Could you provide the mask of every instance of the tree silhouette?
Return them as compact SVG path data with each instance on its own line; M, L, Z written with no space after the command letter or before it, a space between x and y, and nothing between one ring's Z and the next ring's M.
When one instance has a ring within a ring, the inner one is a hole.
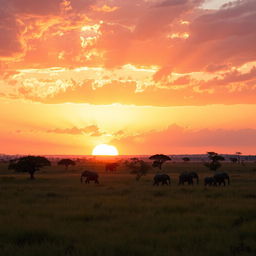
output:
M50 166L51 164L51 163L47 158L39 156L25 156L27 157L22 157L18 159L12 160L10 161L8 169L17 171L15 172L28 172L30 175L30 179L35 179L34 174L37 171L46 166Z
M207 152L208 156L208 157L210 160L210 162L208 163L204 163L204 167L205 166L210 169L210 170L215 171L221 167L222 166L220 162L220 161L224 161L225 159L224 157L215 152Z
M189 162L190 160L190 158L188 157L184 157L181 159L185 162Z
M119 163L117 162L113 163L107 163L105 166L105 171L108 172L116 172L117 168L119 165Z
M149 157L150 160L154 160L152 164L152 167L158 167L161 171L162 167L162 164L167 161L172 159L169 156L161 154L155 154L157 155L153 155Z
M237 163L238 161L239 160L235 157L231 157L229 158L232 163Z
M237 158L238 163L241 163L241 158L242 152L236 152Z
M69 166L73 166L76 165L75 161L74 161L70 159L61 159L58 163L58 165L64 165L66 167L66 171L67 170Z
M126 168L127 166L130 170L130 173L136 175L136 179L137 181L140 180L141 177L146 175L148 172L150 168L150 166L144 161L137 158L133 158L129 161L127 161L125 162Z

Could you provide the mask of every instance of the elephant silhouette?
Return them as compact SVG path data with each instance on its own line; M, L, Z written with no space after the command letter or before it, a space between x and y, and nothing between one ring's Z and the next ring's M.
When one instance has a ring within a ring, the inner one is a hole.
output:
M99 180L98 182L99 177L98 173L90 171L85 170L87 171L82 172L80 180L82 184L85 178L85 183L90 183L90 181L94 181L97 184L99 184Z
M184 172L180 174L179 179L179 185L184 185L186 183L190 184L188 185L193 185L194 183L194 178L196 181L198 185L199 181L199 177L197 173L195 172Z
M204 181L204 185L206 186L209 185L207 186L211 186L215 185L216 187L216 183L214 177L205 177Z
M162 185L169 185L171 184L171 180L169 175L165 174L156 174L154 177L153 181L153 185L155 185L159 186L160 182L161 184Z
M215 181L216 185L222 186L221 185L223 184L224 187L226 184L226 179L228 183L229 186L230 182L230 178L228 174L224 172L218 172L220 173L216 173L213 177Z

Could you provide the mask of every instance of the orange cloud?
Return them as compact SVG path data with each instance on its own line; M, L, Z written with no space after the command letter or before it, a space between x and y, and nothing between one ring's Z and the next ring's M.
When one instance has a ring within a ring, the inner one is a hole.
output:
M255 83L255 78L256 72L253 64L247 70L237 69L230 71L213 74L205 78L194 74L174 74L159 82L154 80L153 77L157 69L150 68L146 69L127 65L121 69L117 69L110 71L100 68L83 68L70 70L57 68L56 69L26 70L21 70L20 73L8 76L5 81L14 86L9 86L8 91L11 97L23 98L39 102L55 104L68 102L98 104L110 104L114 103L159 106L190 105L225 104L243 104L254 103L254 97L256 88ZM3 88L1 93L6 93L7 89ZM45 78L45 74L51 74L49 78Z
M128 154L141 154L142 151L146 154L163 153L169 154L188 153L204 153L208 151L215 151L223 153L231 153L237 149L249 153L256 150L255 142L256 140L256 129L228 130L221 129L215 130L208 129L194 130L186 129L176 125L172 125L165 130L159 131L155 131L129 136L124 136L118 139L115 139L111 142L119 148L123 148L125 144L125 149Z
M2 60L12 59L16 61L10 64L13 68L35 66L39 67L97 65L109 68L124 65L128 63L139 65L160 65L162 69L157 77L165 76L174 71L181 73L195 71L206 71L220 69L232 66L238 66L255 59L255 0L245 0L226 5L221 8L210 12L199 8L202 3L202 0L166 1L145 1L141 0L131 1L108 1L103 4L95 0L83 0L79 1L69 0L48 0L43 3L37 1L27 0L23 1L11 0L5 2L0 15L2 33L6 37L1 37L0 54ZM87 36L81 35L81 29L86 26L92 26L102 22L97 41L92 44L86 43ZM92 57L94 52L99 56ZM81 37L83 41L81 48Z
M100 132L99 128L97 126L93 125L89 126L81 128L76 127L68 128L62 129L64 128L59 128L48 130L49 133L66 134L74 135L78 135L89 134L91 136L100 136L104 135L104 132Z
M119 9L119 7L115 6L112 7L104 4L104 5L100 7L96 6L92 6L92 10L98 12L104 12L108 13L109 12L113 12Z

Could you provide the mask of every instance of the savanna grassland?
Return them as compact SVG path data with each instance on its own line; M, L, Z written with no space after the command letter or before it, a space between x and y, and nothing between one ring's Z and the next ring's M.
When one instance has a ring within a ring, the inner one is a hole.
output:
M155 170L143 177L138 182L127 170L119 168L117 173L111 174L103 173L103 163L86 163L86 167L100 172L100 184L80 184L80 173L84 166L75 166L64 172L64 167L54 166L44 169L37 173L34 181L29 180L27 174L18 174L7 170L7 165L1 164L0 185L0 256L73 256L88 255L101 256L106 255L121 256L152 255L156 256L165 255L225 256L256 255L256 163L248 163L244 166L230 163L223 164L221 170L229 172L231 179L231 186L221 187L203 187L203 177L213 174L200 163L168 163L163 166L164 171L172 177L172 186L152 186L152 180ZM200 176L200 184L192 186L178 186L178 176L180 172L185 170L197 170Z

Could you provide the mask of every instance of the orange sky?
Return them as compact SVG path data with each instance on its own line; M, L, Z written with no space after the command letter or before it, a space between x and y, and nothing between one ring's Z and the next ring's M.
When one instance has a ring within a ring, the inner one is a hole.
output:
M239 150L246 154L256 154L256 29L256 0L229 1L219 0L130 0L47 0L43 1L25 0L9 0L2 3L0 9L0 153L43 154L90 154L97 144L108 143L116 146L121 154L184 153L203 153L207 151L216 151L222 153L233 153Z

